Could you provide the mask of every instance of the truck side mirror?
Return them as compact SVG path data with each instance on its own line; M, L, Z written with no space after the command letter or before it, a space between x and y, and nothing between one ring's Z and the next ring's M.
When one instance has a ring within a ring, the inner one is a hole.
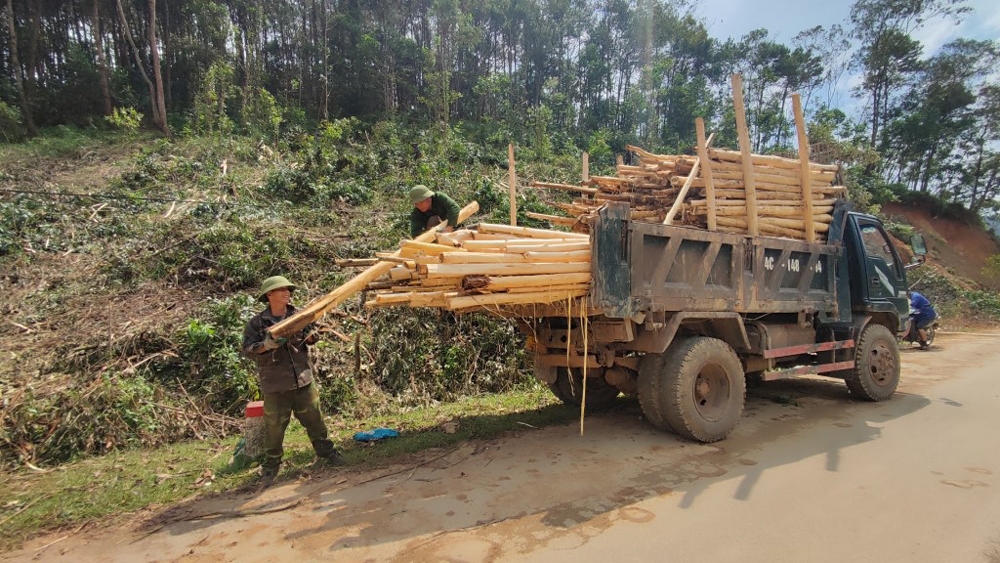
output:
M922 257L927 254L927 249L922 234L914 234L911 238L911 245L913 252L916 256Z

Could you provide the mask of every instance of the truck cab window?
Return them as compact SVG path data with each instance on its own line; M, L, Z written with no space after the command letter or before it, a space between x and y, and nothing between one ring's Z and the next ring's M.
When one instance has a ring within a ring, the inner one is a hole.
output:
M862 241L866 252L870 257L878 257L883 259L890 268L895 269L894 258L891 244L879 228L873 225L863 225L861 228Z

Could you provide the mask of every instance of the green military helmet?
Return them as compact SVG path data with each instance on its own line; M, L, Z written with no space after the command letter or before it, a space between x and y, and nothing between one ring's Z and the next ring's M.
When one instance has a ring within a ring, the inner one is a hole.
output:
M412 204L415 205L428 198L434 196L434 192L424 185L415 185L409 192L409 196Z
M286 287L291 291L295 290L296 286L283 276L272 276L263 281L260 290L258 299L262 302L268 302L266 294L273 290Z

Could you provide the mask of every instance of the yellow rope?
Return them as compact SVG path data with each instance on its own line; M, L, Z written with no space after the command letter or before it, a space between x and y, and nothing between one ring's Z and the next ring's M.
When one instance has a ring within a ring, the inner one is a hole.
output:
M587 379L588 355L588 327L587 306L587 299L585 295L582 300L581 321L581 325L583 329L583 337L584 351L583 355L582 382L583 380L581 407L580 422L580 435L584 436L584 418L586 401Z

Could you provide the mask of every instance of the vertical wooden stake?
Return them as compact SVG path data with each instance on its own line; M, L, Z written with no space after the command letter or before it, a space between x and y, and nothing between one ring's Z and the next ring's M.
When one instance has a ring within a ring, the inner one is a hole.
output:
M801 102L800 95L796 93L792 95L793 108L798 140L798 146L800 166L800 178L804 207L805 233L806 241L812 243L816 242L816 236L813 212L813 200L811 190L811 178L809 162L809 145Z
M738 136L741 154L742 168L746 192L747 217L749 234L756 237L759 233L757 207L757 202L753 172L752 152L746 120L745 108L742 91L742 82L740 74L733 74L732 81L735 114L737 123Z
M707 205L707 227L709 231L716 231L717 229L715 192L710 160L708 152L708 143L706 142L704 122L703 118L699 117L695 120L699 160L702 164L702 176L705 182L705 193Z
M702 160L699 154L687 178L670 209L666 215L663 222L664 225L671 225L675 216L679 213L688 192L694 180L698 175ZM705 143L706 147L712 143L712 136ZM703 120L702 122L702 131L703 129ZM696 119L701 120L701 118Z
M583 353L582 382L581 408L580 417L580 435L584 436L584 420L586 400L587 382L587 369L589 361L588 354L588 322L589 318L587 315L588 311L586 295L583 298L581 312L581 324L583 331Z
M584 183L588 182L590 178L589 175L589 153L584 152L582 156L582 179Z
M572 298L567 295L567 307L566 320L568 329L567 332L566 353L567 369L567 373L569 377L569 381L572 389L572 376L570 364L570 357L572 345L571 337L572 315Z
M509 187L510 209L510 226L517 226L516 182L516 177L514 155L514 144L510 142L508 150L509 172Z

